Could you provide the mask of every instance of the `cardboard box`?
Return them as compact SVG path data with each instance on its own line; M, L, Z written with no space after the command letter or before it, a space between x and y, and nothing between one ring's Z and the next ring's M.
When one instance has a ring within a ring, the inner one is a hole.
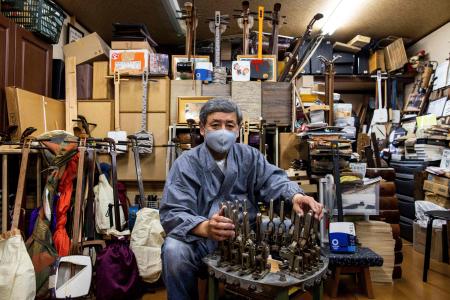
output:
M447 209L450 209L450 198L444 197L431 192L425 192L425 200L433 203Z
M359 47L361 48L370 43L371 39L372 38L362 35L356 35L353 39L348 42L347 44L351 46Z
M390 44L385 48L384 49L384 53L386 68L388 72L394 71L399 69L403 67L408 61L403 41L401 38L399 38Z
M114 130L114 100L79 100L77 104L78 110L78 114L82 115L86 118L88 122L92 123L96 123L97 125L93 130L91 127L91 133L92 137L99 138L103 138L107 137L108 131Z
M258 123L260 119L262 112L262 83L259 81L255 81L241 82L235 81L231 83L231 90L232 99L240 108L244 116L248 118L249 122Z
M162 78L152 78L153 81L148 81L147 110L149 112L169 112L170 79L167 76ZM120 86L120 112L137 113L142 112L142 99L143 93L142 80L139 78L128 78L128 81L121 81Z
M149 51L151 53L155 53L155 49L146 41L111 41L111 49L116 50L138 50L145 49Z
M297 86L301 87L302 88L313 88L314 86L314 76L310 75L302 75L298 80Z
M438 184L438 183L427 180L424 181L423 189L445 197L450 197L450 190L449 186Z
M224 97L230 99L231 97L231 84L230 84L229 84L209 83L211 84L202 84L202 90L201 95L204 96L215 96Z
M150 52L145 49L139 50L110 50L110 74L114 74L116 71L122 74L133 75L140 75L144 72L149 70L149 56Z
M417 222L413 222L413 246L414 250L418 252L423 254L425 253L426 235L426 228L422 228ZM441 261L442 259L442 230L437 228L433 228L432 232L431 247L431 258Z
M149 74L154 75L164 76L168 76L169 74L169 58L168 54L152 53L150 53L149 60Z
M112 78L107 78L109 69L109 63L110 62L106 61L93 62L93 94L92 99L114 99L114 87Z
M76 57L76 64L80 64L93 61L100 60L104 60L109 58L110 47L106 44L98 34L94 32L74 42L64 45L63 49L65 57L69 57L72 56Z
M14 137L15 139L19 139L22 132L28 127L34 127L38 130L33 133L33 136L37 136L47 131L60 129L61 131L65 126L65 102L47 97L21 89L14 87L6 87L5 90L9 125L17 125L18 128Z
M166 166L167 148L160 147L154 149L153 153L148 155L142 155L140 160L142 173L142 177L144 181L166 181ZM136 181L136 173L133 152L128 150L128 153L118 156L117 160L118 170L118 180L123 181Z
M162 145L167 144L169 136L168 128L169 124L168 115L167 113L147 113L147 130L152 132L154 137L154 145ZM121 130L127 131L127 134L133 134L141 130L142 113L120 113L120 122Z
M428 174L428 180L436 183L450 187L450 178L440 176L432 174Z
M385 72L386 70L385 61L384 50L382 49L380 49L371 54L369 58L369 73L377 73L375 72L379 69L382 71L380 72Z

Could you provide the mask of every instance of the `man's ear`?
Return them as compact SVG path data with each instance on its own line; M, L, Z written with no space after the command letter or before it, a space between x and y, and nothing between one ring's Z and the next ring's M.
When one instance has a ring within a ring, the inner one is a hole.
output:
M203 124L200 123L199 127L200 129L200 133L204 138L206 131L205 133L205 128Z

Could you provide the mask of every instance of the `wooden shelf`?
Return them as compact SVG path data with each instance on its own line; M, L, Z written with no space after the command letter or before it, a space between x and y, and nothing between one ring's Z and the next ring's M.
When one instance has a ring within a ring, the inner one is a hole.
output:
M369 75L335 75L335 92L342 93L350 92L348 93L362 92L360 93L374 92L375 88L376 80ZM406 76L394 76L394 78L405 84L414 82L414 77ZM314 75L315 80L322 81L326 80L324 75Z

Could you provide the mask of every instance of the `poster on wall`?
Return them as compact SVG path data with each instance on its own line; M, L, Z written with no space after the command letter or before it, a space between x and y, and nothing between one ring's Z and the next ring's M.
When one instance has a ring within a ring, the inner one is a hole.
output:
M71 43L80 39L84 37L84 33L83 32L72 25L70 24L68 24L67 33L66 44Z

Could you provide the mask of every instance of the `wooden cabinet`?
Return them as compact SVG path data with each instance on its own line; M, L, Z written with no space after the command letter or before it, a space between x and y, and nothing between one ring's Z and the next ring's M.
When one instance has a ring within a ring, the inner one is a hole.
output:
M4 87L9 86L14 86L36 93L47 96L51 96L52 68L52 45L46 43L41 40L30 32L17 25L12 21L0 14L0 131L4 131L7 127L7 113Z

